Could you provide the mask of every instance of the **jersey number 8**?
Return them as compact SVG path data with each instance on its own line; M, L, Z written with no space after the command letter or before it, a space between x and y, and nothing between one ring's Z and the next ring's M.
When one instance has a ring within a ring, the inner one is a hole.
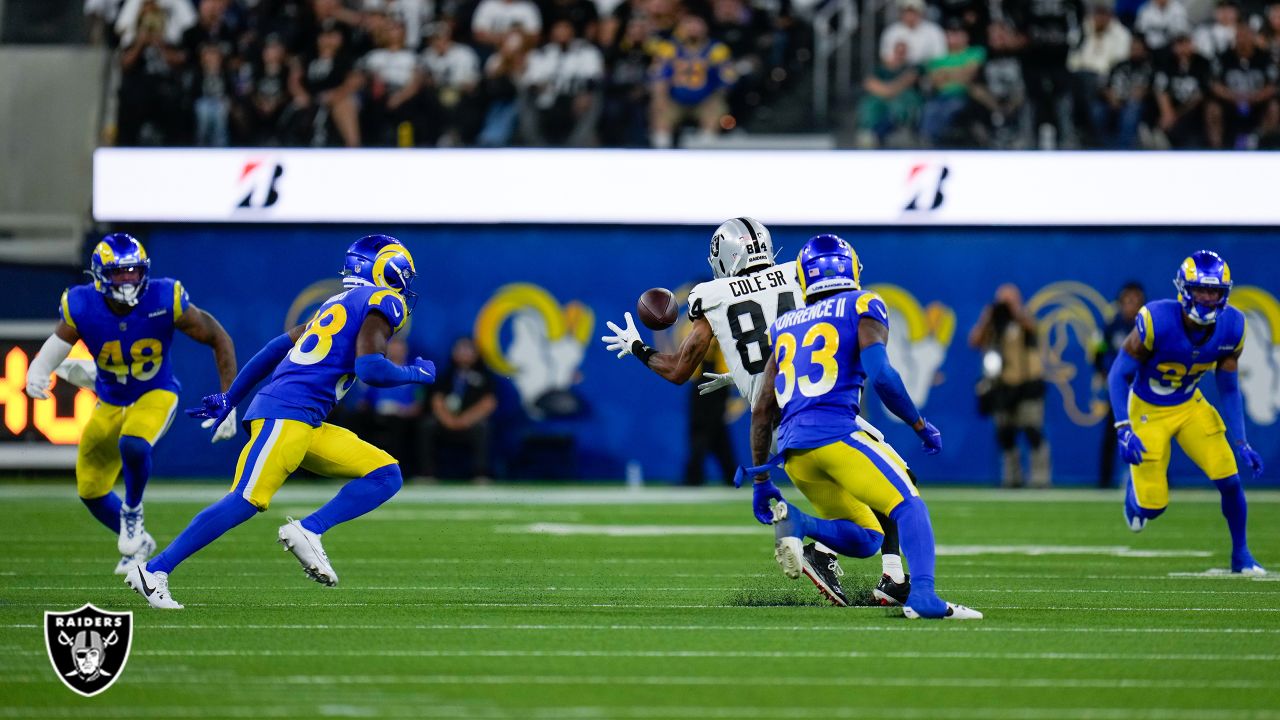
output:
M790 333L781 333L777 339L778 377L781 387L775 391L779 406L784 407L792 398L797 386L803 396L812 398L822 396L834 387L838 378L839 368L834 356L838 353L840 336L836 328L829 323L820 323L809 327L800 344L800 350L808 350L808 357L797 363L797 346L796 337ZM822 374L816 382L809 377L814 366L821 368ZM821 347L815 347L820 339Z
M306 331L295 344L289 354L289 359L296 364L307 366L316 364L324 360L332 349L333 337L345 327L347 320L346 308L340 304L334 304L324 311L309 325ZM310 345L310 349L302 350Z
M744 369L752 376L763 372L770 350L767 322L762 308L759 303L753 300L745 300L732 304L726 308L731 334ZM795 309L795 299L790 290L778 294L775 318ZM757 351L754 361L751 350L754 345ZM749 320L749 327L744 325L744 320Z

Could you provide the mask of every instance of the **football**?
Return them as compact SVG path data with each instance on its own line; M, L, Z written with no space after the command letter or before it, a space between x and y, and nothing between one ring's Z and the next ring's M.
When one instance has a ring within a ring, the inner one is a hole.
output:
M637 312L643 324L651 330L661 330L671 327L676 321L678 317L678 305L672 292L664 288L653 288L644 292L639 298L637 304Z

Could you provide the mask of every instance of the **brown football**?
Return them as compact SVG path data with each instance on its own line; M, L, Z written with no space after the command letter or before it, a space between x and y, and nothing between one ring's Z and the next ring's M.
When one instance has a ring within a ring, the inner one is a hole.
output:
M637 313L645 326L652 330L661 330L671 327L676 321L678 317L678 304L672 292L664 288L653 288L644 292L639 298L637 304Z

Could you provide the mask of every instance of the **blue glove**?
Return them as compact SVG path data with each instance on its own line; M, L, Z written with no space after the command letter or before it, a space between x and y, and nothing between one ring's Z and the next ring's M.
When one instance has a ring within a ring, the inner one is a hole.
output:
M1261 455L1253 449L1246 443L1240 447L1240 453L1250 467L1254 479L1260 478L1264 470L1264 464Z
M924 452L928 455L936 455L942 450L941 432L928 421L924 419L924 426L916 432L918 436L922 441L924 448Z
M435 382L436 376L436 367L433 361L428 360L418 357L408 367L417 372L419 376L414 381L421 384L431 384Z
M1129 423L1118 425L1116 430L1119 447L1123 458L1129 465L1140 465L1143 461L1143 455L1146 451L1145 446L1133 431Z
M782 501L784 499L777 487L769 480L753 484L753 512L756 519L761 523L767 525L772 524L773 516L769 500Z
M216 393L202 398L202 406L195 408L189 408L184 411L189 417L197 419L215 419L214 427L218 427L229 414L233 408L229 401L226 393Z

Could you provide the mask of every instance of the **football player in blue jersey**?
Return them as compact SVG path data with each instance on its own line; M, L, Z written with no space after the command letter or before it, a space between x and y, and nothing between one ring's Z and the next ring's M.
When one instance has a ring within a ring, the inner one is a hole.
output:
M237 373L233 341L214 317L192 304L182 283L174 279L149 277L150 259L141 243L126 233L106 235L93 250L89 273L93 282L66 289L60 300L60 321L29 366L25 390L32 398L47 398L52 373L64 373L67 356L78 341L83 340L96 362L86 365L82 381L93 386L99 400L80 438L76 464L78 496L97 520L117 534L117 549L121 556L114 572L124 574L134 564L148 559L156 544L144 526L143 493L152 470L152 449L168 428L177 405L179 386L169 356L175 329L212 348L222 388L228 388ZM215 428L214 442L232 437L236 429L234 416ZM112 489L122 472L126 487L123 501Z
M765 391L758 395L751 419L751 442L754 467L739 470L735 484L754 473L753 510L758 521L775 527L777 559L790 577L799 577L803 563L803 539L810 536L842 554L864 559L879 551L885 535L875 513L888 516L897 525L900 544L911 574L910 592L902 608L908 618L982 619L980 612L941 600L935 592L935 547L929 514L905 462L888 443L857 421L863 387L871 384L888 409L914 429L930 455L941 451L941 433L919 413L887 356L888 312L880 296L860 289L861 264L850 244L835 235L819 235L806 242L797 259L797 272L807 307L782 314L769 328L772 351L764 372ZM787 502L769 479L768 468L781 464L797 488L811 501L818 515L810 516ZM775 424L778 455L767 461Z
M1243 313L1227 304L1232 283L1229 265L1215 252L1200 250L1185 259L1176 274L1177 300L1159 300L1143 306L1109 373L1109 387L1119 447L1132 468L1124 505L1126 522L1135 533L1164 512L1169 502L1167 475L1172 440L1176 440L1193 462L1213 481L1221 495L1221 508L1232 539L1231 572L1265 576L1266 572L1251 555L1246 538L1247 505L1228 433L1256 479L1264 471L1262 457L1248 445L1245 433L1243 398L1239 387L1238 364L1244 345L1245 324ZM1197 386L1204 374L1214 370L1222 414L1205 400Z
M326 477L352 478L330 502L299 522L291 518L278 531L279 542L299 560L307 576L324 585L335 586L339 580L322 546L321 535L333 527L369 512L386 502L400 489L403 480L396 459L346 430L323 421L357 378L375 387L434 383L436 372L433 362L419 358L405 367L391 362L385 356L388 339L404 327L417 297L410 289L417 273L410 252L394 238L378 235L361 238L348 249L344 271L345 290L325 301L311 321L273 339L246 365L226 392L204 397L202 407L187 411L192 417L220 419L230 415L258 383L270 374L272 379L256 394L244 416L252 433L239 458L230 493L197 515L165 550L126 575L126 583L158 608L181 609L168 590L168 576L180 563L234 527L267 508L272 497L298 467Z

